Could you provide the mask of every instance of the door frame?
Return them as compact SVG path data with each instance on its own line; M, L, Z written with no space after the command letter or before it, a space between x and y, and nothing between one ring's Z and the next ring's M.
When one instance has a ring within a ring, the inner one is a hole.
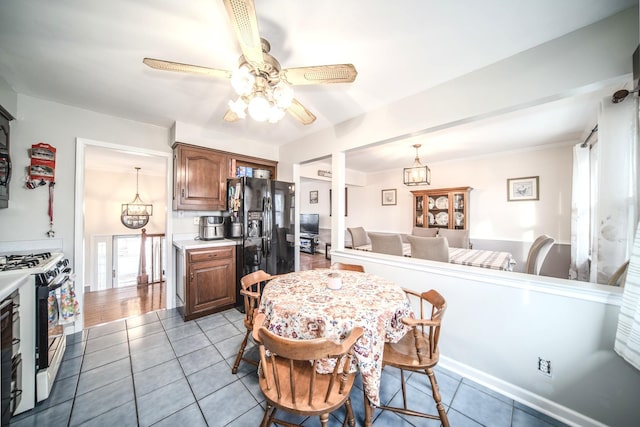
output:
M166 272L165 300L167 309L174 308L176 303L175 296L175 281L173 272L174 264L170 262L172 258L168 252L172 247L172 222L171 200L173 176L173 155L171 151L165 152L132 146L111 143L83 138L76 138L75 186L74 231L74 270L77 280L81 282L81 286L76 286L76 295L81 308L84 308L84 269L85 245L91 243L86 241L84 234L84 199L85 177L85 148L91 146L114 150L124 154L133 154L153 156L164 158L166 175L165 191L166 208L167 212L165 226L165 259L167 259ZM77 320L74 325L74 332L81 332L84 327L84 310L81 309Z

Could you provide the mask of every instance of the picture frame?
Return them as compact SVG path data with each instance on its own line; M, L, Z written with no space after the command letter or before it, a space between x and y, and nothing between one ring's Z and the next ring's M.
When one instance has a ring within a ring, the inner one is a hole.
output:
M332 216L332 191L333 190L329 189L329 215ZM345 216L347 216L347 204L348 200L347 195L347 189L345 186Z
M529 177L524 177L507 179L507 201L522 201L539 200L539 176L533 176Z
M318 202L318 191L316 190L314 190L309 192L309 198L310 196L309 203L312 204L317 204Z
M395 189L385 189L381 190L381 200L382 206L395 205L397 204L397 190Z

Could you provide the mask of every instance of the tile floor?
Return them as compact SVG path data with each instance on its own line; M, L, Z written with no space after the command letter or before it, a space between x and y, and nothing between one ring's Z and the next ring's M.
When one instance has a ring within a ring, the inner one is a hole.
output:
M223 426L258 426L263 415L263 398L257 382L256 367L243 362L237 375L231 375L231 367L244 332L243 315L234 309L185 323L176 310L160 311L95 327L68 337L67 349L50 397L31 410L10 420L13 427L36 426ZM437 367L437 376L451 425L456 427L475 426L558 426L563 424L466 379ZM438 426L440 422L412 417L404 418L390 412L376 410L374 426ZM398 371L386 368L382 377L381 399L385 401L401 399ZM362 384L357 382L351 395L358 425L363 425ZM427 388L421 384L419 389L411 387L411 400L426 402L435 410L432 399L423 393ZM292 421L309 426L319 425L318 418L290 417ZM341 420L331 415L330 425L341 425ZM412 385L421 376L417 375L407 381ZM335 414L341 418L342 409Z

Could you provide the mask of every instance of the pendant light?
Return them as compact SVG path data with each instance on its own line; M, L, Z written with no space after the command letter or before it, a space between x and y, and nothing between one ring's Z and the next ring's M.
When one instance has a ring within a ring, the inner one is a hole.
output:
M418 150L421 146L421 144L414 144L413 146L416 151L416 156L414 160L414 164L410 167L405 168L403 169L404 175L404 184L409 186L424 185L430 185L431 181L431 172L429 167L421 164L419 157Z
M121 205L121 221L127 228L136 229L141 228L147 224L151 215L153 215L153 206L150 204L145 204L141 199L138 192L138 184L140 167L135 167L136 171L136 194L134 200L128 203Z

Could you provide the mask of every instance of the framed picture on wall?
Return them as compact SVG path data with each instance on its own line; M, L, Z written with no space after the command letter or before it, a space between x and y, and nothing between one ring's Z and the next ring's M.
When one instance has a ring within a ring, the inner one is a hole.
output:
M397 193L396 189L383 189L385 190L381 190L381 196L382 204L383 206L388 205L396 205L397 203L396 199L397 195Z
M310 198L309 200L310 204L317 204L318 202L318 191L316 190L312 191L310 191Z
M538 175L533 177L527 177L507 179L507 189L508 201L516 201L539 200L539 179Z

